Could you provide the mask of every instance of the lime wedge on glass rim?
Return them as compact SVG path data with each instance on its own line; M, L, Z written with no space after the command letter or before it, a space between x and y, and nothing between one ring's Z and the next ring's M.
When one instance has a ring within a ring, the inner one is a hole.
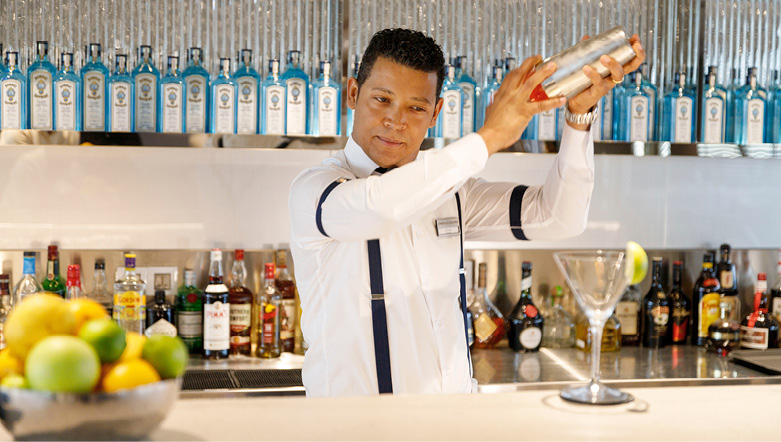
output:
M627 278L630 280L629 284L631 285L640 284L646 276L648 272L648 256L644 249L637 243L633 241L629 241L626 245L625 258L627 262L625 269Z

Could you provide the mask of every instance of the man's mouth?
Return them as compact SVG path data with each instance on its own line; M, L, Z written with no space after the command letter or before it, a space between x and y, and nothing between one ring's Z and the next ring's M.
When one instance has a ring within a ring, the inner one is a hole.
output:
M377 136L376 138L384 145L388 147L397 147L403 144L403 142L388 138L380 137L382 136Z

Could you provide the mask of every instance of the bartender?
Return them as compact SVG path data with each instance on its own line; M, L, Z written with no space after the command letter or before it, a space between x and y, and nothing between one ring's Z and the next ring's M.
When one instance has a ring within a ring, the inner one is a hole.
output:
M344 149L297 176L290 188L291 243L302 309L301 327L308 346L303 369L303 380L308 396L353 396L385 393L406 394L467 393L476 391L466 335L463 240L504 241L551 240L576 236L584 231L594 182L593 143L589 130L599 99L642 63L646 55L636 35L630 41L637 56L624 66L608 56L601 60L611 73L605 80L591 67L583 68L593 85L567 102L566 121L559 151L543 186L526 186L515 183L491 183L472 177L485 167L488 157L516 142L534 115L566 104L564 97L535 102L529 101L532 90L556 70L550 65L525 79L542 57L532 56L507 75L487 110L483 127L442 149L419 152L427 130L435 125L444 100L439 99L445 73L443 52L433 39L420 32L404 29L387 29L374 34L365 51L357 77L348 79L347 103L354 112L354 129Z

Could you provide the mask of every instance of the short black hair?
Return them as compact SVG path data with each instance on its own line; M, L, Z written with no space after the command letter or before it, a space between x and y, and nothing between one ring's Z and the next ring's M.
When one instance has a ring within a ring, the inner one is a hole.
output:
M369 76L374 64L378 57L383 57L410 68L429 73L436 72L437 76L436 98L440 95L445 75L445 61L442 49L434 40L421 32L408 29L394 28L379 31L373 35L363 55L357 77L357 82L360 88Z

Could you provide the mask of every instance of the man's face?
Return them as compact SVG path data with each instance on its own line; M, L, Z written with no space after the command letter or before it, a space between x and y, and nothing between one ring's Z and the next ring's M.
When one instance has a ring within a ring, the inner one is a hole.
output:
M407 67L383 57L378 57L368 77L358 92L358 83L353 77L348 80L348 107L355 110L352 136L370 158L381 167L401 166L415 160L427 130L434 125L443 101L436 96L437 78L436 72L429 73Z

